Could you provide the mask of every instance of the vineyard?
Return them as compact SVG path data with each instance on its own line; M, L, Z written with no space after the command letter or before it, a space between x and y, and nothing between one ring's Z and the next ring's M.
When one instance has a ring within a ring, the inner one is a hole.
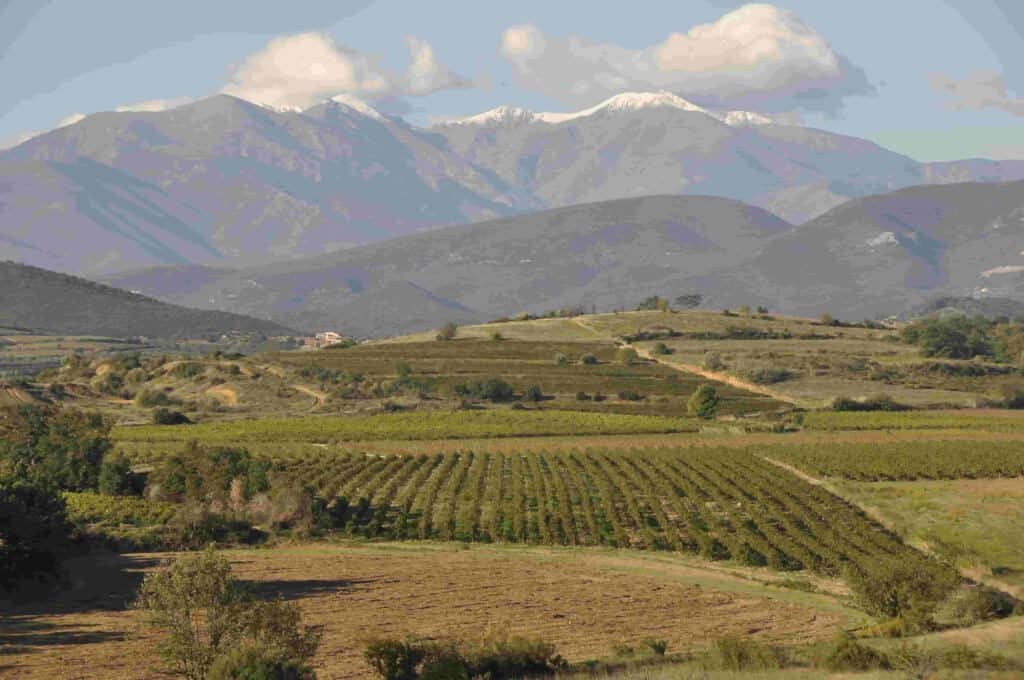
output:
M848 430L903 430L926 429L962 429L995 432L1015 432L1024 431L1024 413L1012 411L960 411L936 410L935 411L857 412L812 411L807 413L804 419L804 426L809 429L825 431Z
M731 559L744 564L833 575L842 574L846 565L869 567L872 562L888 556L910 561L926 559L853 507L832 494L752 455L727 449L648 449L642 457L601 450L526 455L464 452L430 455L324 455L280 461L283 475L310 485L325 498L336 500L333 511L343 534L374 538L573 545L601 545L636 549L685 551L716 560Z
M119 443L148 442L180 442L195 440L208 444L245 444L251 442L305 442L320 443L367 440L419 440L561 435L673 433L698 431L699 425L692 419L550 410L513 410L507 409L395 413L370 416L335 417L267 418L255 420L218 421L189 426L135 426L118 428L113 435Z
M758 451L769 457L787 462L811 474L860 481L899 481L1015 477L1024 475L1024 446L1018 441L989 441L951 440L953 441L893 442L883 445L833 442L828 445L782 446Z

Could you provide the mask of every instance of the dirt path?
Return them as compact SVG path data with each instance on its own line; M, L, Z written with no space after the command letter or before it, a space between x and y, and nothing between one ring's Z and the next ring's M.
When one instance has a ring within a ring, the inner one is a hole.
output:
M313 398L314 402L311 408L315 408L318 406L324 405L328 396L326 393L298 384L292 384L290 387L304 394Z

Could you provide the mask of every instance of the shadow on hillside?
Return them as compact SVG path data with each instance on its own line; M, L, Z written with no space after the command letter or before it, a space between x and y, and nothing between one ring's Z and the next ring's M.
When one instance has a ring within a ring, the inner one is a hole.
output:
M39 620L34 615L6 616L0 623L0 663L4 655L13 655L31 652L36 647L60 645L72 645L100 643L124 639L126 634L122 631L100 630L92 630L90 624L78 625L61 625Z
M63 566L64 576L62 584L56 585L47 592L26 600L15 596L12 600L0 601L0 609L10 614L0 624L4 625L9 617L85 613L96 611L121 611L127 609L134 600L146 570L155 568L161 563L159 559L111 553L99 553L68 559Z
M240 581L257 597L261 599L271 599L279 597L288 600L293 600L305 597L329 594L344 594L376 582L377 579L368 578L364 579L314 579L292 580L264 580L256 581L244 580Z

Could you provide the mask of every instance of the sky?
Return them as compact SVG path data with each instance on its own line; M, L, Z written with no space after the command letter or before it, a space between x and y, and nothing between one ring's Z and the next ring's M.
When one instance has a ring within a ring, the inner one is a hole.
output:
M356 97L417 124L509 105L544 111L582 110L620 92L668 90L708 108L750 110L793 122L869 139L923 161L973 157L1024 158L1024 4L1021 0L799 0L750 4L728 0L631 0L627 2L523 0L501 4L466 0L309 0L285 3L268 0L177 0L172 4L129 0L0 0L0 148L95 112L111 110L158 110L222 92L280 108L301 108L335 96Z

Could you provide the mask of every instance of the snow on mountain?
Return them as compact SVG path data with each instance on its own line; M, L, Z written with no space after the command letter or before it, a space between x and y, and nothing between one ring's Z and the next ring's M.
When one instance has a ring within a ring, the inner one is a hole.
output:
M333 96L330 100L331 101L344 106L356 112L376 120L384 120L385 118L381 113L363 100L351 95L345 94Z
M733 127L770 125L776 122L766 115L747 111L716 111L708 110L670 92L669 91L624 93L614 96L594 106L575 112L534 112L524 108L504 105L472 116L442 120L439 125L462 125L479 126L512 125L536 122L558 124L585 118L602 113L628 112L661 108L669 108L691 113L702 113Z

